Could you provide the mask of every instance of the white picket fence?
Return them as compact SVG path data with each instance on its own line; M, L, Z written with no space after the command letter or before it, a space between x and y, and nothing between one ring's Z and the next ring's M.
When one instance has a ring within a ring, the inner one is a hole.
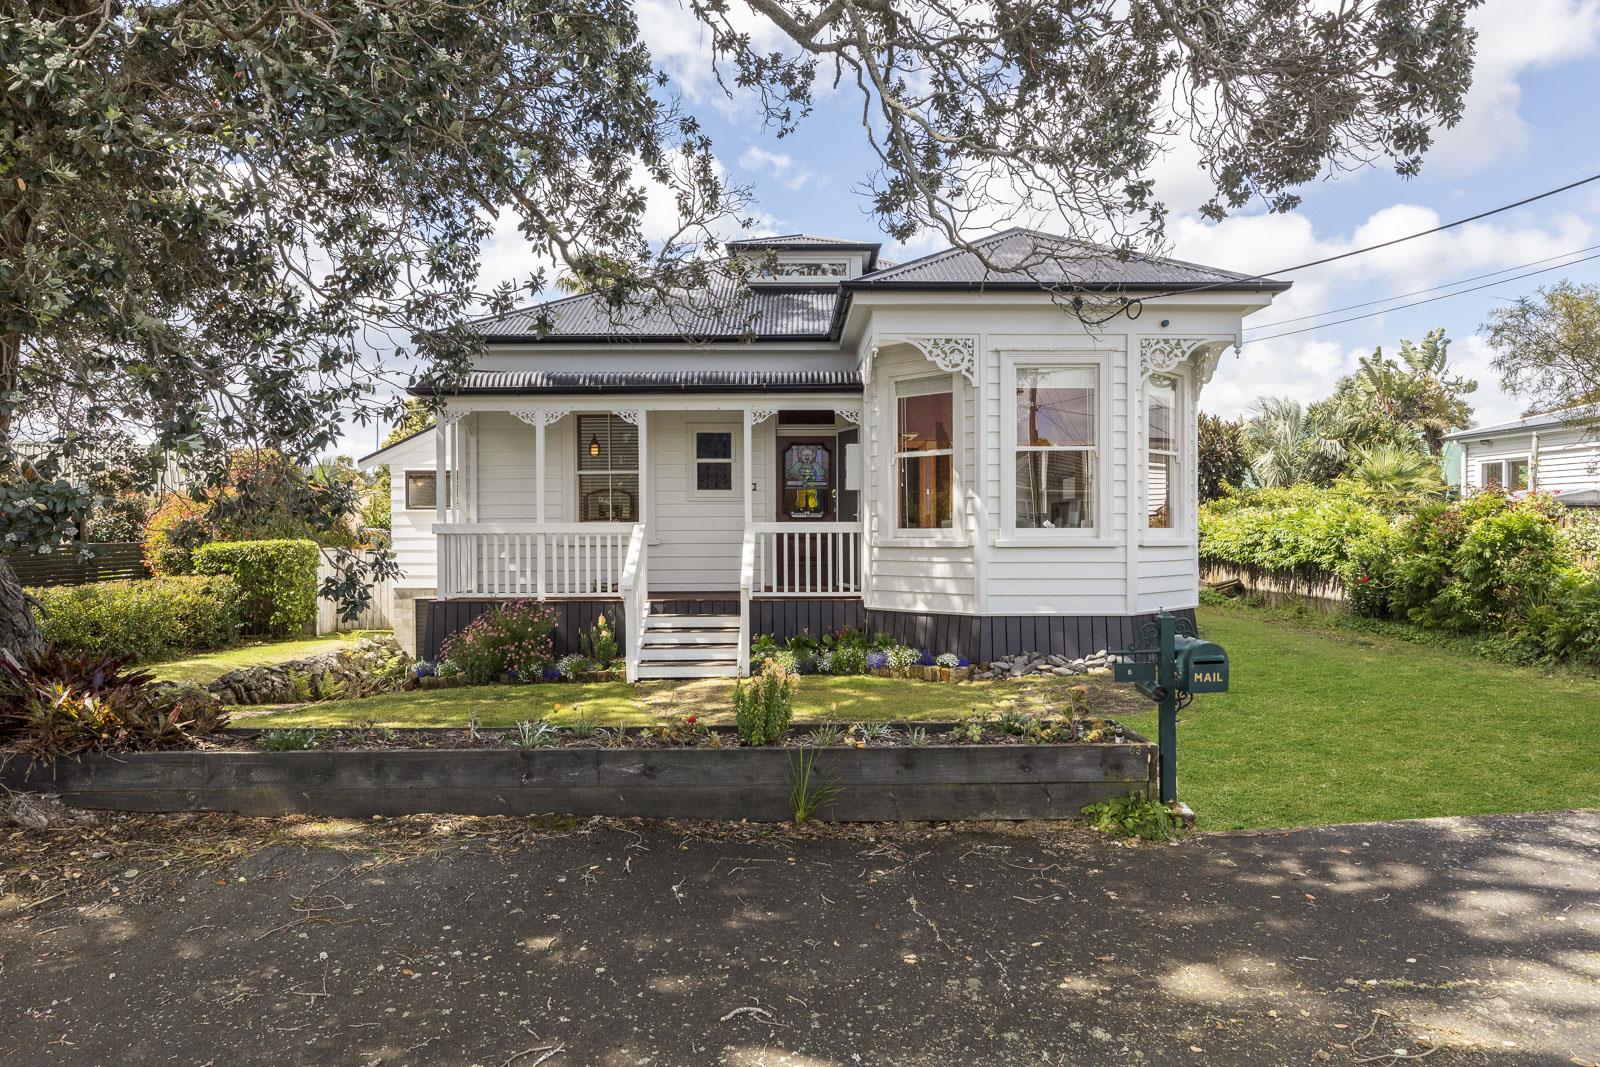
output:
M392 615L394 596L392 580L384 579L372 587L372 597L369 606L354 620L344 621L339 618L339 607L336 602L319 597L315 632L319 635L336 632L360 630L387 630L393 628ZM319 565L318 580L319 588L326 578L335 576L337 570L324 558Z

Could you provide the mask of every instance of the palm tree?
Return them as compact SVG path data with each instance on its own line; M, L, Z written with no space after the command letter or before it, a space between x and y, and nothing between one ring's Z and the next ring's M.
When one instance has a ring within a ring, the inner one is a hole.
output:
M1439 498L1446 489L1439 460L1416 445L1399 445L1387 442L1352 449L1345 480L1378 507L1392 511L1404 511Z
M1243 427L1242 440L1250 465L1251 480L1258 486L1275 487L1305 482L1327 486L1339 472L1345 453L1333 409L1324 405L1315 405L1308 409L1294 399L1267 397L1259 400L1252 416Z
M1448 342L1442 327L1429 331L1420 345L1402 339L1398 361L1385 356L1381 347L1361 359L1358 371L1342 381L1334 395L1359 427L1359 440L1389 440L1399 444L1412 434L1421 439L1429 454L1437 457L1442 451L1444 434L1468 426L1472 409L1462 397L1477 390L1477 382L1450 373L1448 365Z

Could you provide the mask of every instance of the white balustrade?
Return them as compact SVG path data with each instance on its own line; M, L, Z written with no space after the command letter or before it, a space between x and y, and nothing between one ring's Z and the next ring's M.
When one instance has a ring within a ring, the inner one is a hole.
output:
M754 523L749 527L754 542L752 596L833 595L859 595L862 587L861 528L857 523L788 522L784 523Z
M643 522L632 526L619 583L619 588L624 601L626 630L624 635L625 677L629 683L637 681L642 646L650 608L648 570L648 549L646 528Z
M617 595L621 589L622 572L636 524L618 523L521 524L517 523L448 523L434 525L438 556L439 595L443 598L472 597L524 597Z

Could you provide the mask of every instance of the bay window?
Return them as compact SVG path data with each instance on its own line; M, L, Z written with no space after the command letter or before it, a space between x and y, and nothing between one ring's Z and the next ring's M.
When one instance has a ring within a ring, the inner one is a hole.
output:
M1014 400L1015 438L1014 469L1015 484L1014 527L1018 529L1068 529L1093 530L1096 526L1096 481L1098 465L1098 372L1091 366L1017 367Z
M896 387L895 472L897 487L897 526L904 530L952 529L953 507L954 408L952 379L947 376L899 382Z
M1145 516L1146 528L1153 530L1174 530L1177 525L1179 474L1176 408L1177 386L1175 378L1157 377L1149 381L1146 397L1146 492Z

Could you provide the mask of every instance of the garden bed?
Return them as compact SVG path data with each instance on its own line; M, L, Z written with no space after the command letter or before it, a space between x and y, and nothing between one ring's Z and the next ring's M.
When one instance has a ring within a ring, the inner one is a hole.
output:
M743 747L729 731L708 727L681 741L655 727L565 740L534 748L517 730L351 731L317 738L318 748L299 751L262 751L263 733L236 730L210 750L85 756L44 765L13 757L0 771L0 781L11 788L60 793L67 803L81 807L136 811L229 811L249 815L312 814L349 817L422 813L599 815L633 817L785 821L795 817L794 789L823 790L830 799L815 816L839 821L1076 818L1086 804L1136 792L1154 796L1156 748L1143 738L1105 723L1097 741L1030 743L985 727L975 736L958 724L916 724L873 737L813 746L811 731L793 730L776 746ZM915 743L912 729L927 731Z

